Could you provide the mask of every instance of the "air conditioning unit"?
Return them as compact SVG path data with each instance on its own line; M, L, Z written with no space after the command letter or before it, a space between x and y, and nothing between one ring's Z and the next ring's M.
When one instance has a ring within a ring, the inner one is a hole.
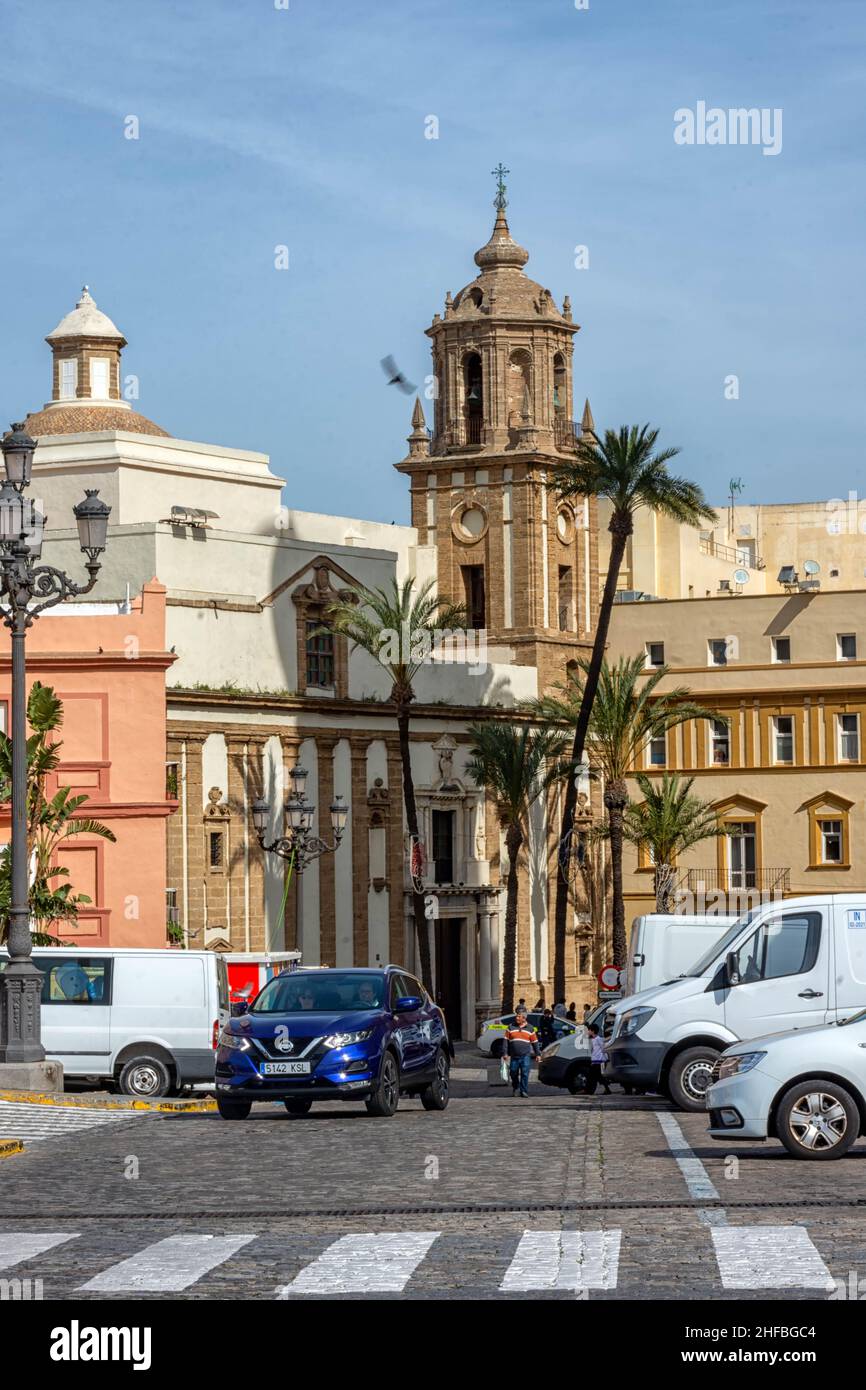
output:
M727 579L719 579L719 592L730 593L732 590L731 580Z

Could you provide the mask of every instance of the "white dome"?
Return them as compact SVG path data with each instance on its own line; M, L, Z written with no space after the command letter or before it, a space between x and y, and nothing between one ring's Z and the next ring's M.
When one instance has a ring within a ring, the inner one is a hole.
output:
M59 339L84 337L112 339L119 342L125 342L123 336L108 316L99 310L85 285L74 310L67 314L47 337L47 342L54 342Z

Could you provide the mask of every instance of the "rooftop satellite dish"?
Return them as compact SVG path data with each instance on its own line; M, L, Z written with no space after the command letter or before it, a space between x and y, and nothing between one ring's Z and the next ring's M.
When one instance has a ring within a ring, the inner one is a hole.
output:
M803 565L804 572L811 576L817 575L820 571L820 565L817 561L811 560L806 560Z
M733 578L736 583L741 585L747 583L750 577L748 571L742 568L739 568L734 571Z

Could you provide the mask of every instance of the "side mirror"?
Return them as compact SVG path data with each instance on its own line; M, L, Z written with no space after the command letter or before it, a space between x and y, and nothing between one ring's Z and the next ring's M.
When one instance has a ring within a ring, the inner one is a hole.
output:
M727 954L725 961L726 978L728 986L737 986L740 982L740 977L738 963L738 953L732 951Z
M242 1016L248 1012L248 1002L244 1000L231 1003L231 1016L234 1017Z
M420 996L414 995L399 997L395 1002L394 1011L398 1013L406 1013L416 1011L422 1007L422 1001Z

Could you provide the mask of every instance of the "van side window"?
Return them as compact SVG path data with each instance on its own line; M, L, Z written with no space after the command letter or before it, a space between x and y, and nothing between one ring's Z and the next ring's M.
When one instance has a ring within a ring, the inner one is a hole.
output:
M84 957L62 958L34 958L38 968L44 972L41 999L42 1004L105 1005L111 1003L111 958Z
M766 920L743 945L737 954L739 975L742 983L779 978L808 972L813 968L817 958L820 940L821 916L819 912L783 914Z

